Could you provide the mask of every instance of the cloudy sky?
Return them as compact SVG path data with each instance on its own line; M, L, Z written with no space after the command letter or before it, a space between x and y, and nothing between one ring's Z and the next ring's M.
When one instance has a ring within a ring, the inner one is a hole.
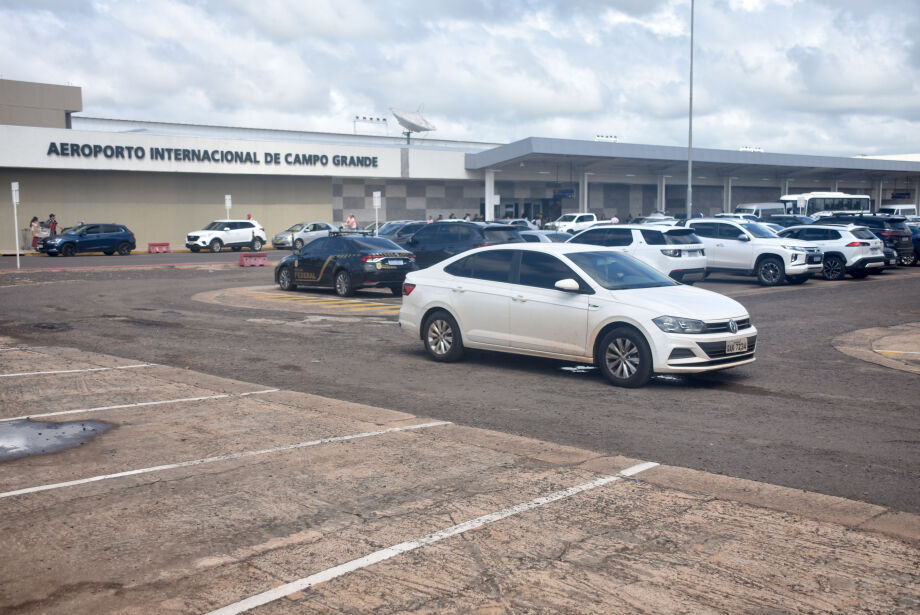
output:
M60 0L0 0L0 77L81 86L85 116L332 132L352 132L354 115L389 117L389 134L399 134L389 108L422 111L437 128L432 137L505 143L530 136L593 139L596 134L617 135L621 142L685 146L687 142L690 29L690 0ZM694 146L731 149L753 145L772 152L840 155L917 153L920 143L920 0L697 0L694 30Z

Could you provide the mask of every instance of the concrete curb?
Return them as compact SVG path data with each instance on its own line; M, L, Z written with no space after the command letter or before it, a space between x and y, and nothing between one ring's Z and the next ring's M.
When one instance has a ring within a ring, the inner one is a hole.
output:
M909 323L901 325L858 330L836 337L831 344L842 353L864 361L898 370L920 375L920 323Z

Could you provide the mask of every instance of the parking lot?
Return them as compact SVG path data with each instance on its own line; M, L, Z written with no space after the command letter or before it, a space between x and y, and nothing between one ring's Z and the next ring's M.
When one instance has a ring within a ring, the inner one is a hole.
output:
M758 363L713 377L658 379L641 391L613 390L589 367L476 353L457 365L435 365L392 325L400 299L367 291L345 301L328 292L280 293L265 268L95 269L87 258L87 270L6 273L0 283L4 308L0 331L0 428L10 435L26 421L76 424L98 434L59 452L25 456L0 463L0 523L8 546L0 573L0 611L5 612L461 612L907 612L920 608L917 477L916 360L920 269L903 269L865 280L830 282L814 280L800 287L764 288L737 278L713 278L703 285L737 298L749 308L763 338Z

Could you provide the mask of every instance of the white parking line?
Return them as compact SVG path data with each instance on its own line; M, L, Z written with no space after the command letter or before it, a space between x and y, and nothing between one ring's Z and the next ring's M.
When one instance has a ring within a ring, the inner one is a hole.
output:
M254 451L249 451L182 462L139 469L52 484L49 484L0 493L0 499L105 480L203 464L218 462L314 446L363 438L392 433L453 424L447 421L432 422L401 427L396 427L375 431L327 438Z
M137 364L122 366L106 367L64 370L42 371L0 374L0 378L41 375L50 375L89 372L96 372L113 370L138 368L143 367L155 366L158 364L150 363Z
M891 350L890 350L874 350L878 353L889 354L903 354L920 355L920 352L916 351Z
M202 401L271 393L279 391L279 389L269 389L258 391L248 392L233 394L223 394L208 396L175 399L127 404L81 409L27 415L16 417L0 419L0 423L31 418L57 416L72 414L88 413L108 410L140 407L176 403Z
M386 560L396 556L468 531L535 508L632 476L658 465L653 462L646 462L626 469L615 475L609 475L566 489L554 492L538 498L446 528L416 539L400 543L278 587L208 613L208 615L234 615L274 601L291 594Z

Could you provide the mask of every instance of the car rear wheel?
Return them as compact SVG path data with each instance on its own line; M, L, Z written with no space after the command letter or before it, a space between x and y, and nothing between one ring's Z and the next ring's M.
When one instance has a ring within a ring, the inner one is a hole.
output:
M219 253L222 248L222 244L220 240L214 239L209 245L209 250L213 253Z
M75 255L76 251L74 244L68 243L63 245L60 249L60 254L66 257L71 257Z
M845 275L845 262L838 256L831 255L826 257L823 264L823 276L828 280L841 280Z
M450 362L458 360L462 356L464 348L459 328L454 318L444 310L438 310L429 315L423 326L423 337L426 350L434 360L442 362Z
M293 273L291 267L284 267L279 273L279 278L278 283L281 290L290 291L297 289L293 279Z
M785 279L785 275L783 263L779 258L773 257L766 257L759 262L756 271L757 277L760 284L766 286L775 286L781 284Z
M645 338L637 331L629 327L617 327L604 335L598 347L596 362L598 367L604 375L613 385L630 388L636 388L645 385L652 376L652 361L651 352Z
M130 244L126 242L123 242L118 245L117 249L118 255L125 256L130 254L132 250Z
M263 243L260 238L257 237L252 240L250 247L251 251L257 252L262 249Z
M336 293L340 296L345 297L353 295L354 291L351 278L347 271L342 270L337 273L335 279L335 287Z
M194 246L190 247L191 252L196 253L197 253L200 251L200 247L198 246Z

